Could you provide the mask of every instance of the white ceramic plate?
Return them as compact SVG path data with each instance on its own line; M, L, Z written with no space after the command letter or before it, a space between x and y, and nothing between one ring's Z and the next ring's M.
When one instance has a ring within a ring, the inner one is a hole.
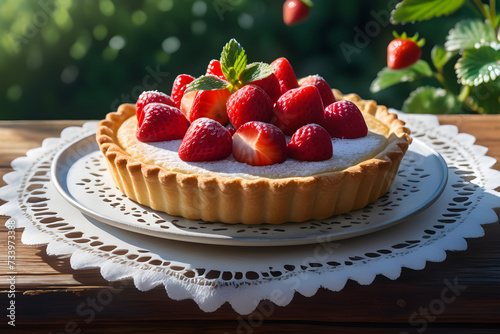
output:
M91 135L67 145L55 157L52 164L51 177L59 193L71 204L87 215L107 224L126 230L167 239L210 244L242 246L273 246L307 244L346 239L374 232L402 222L410 216L417 214L433 203L440 195L446 184L448 176L448 168L443 158L434 150L417 139L414 140L402 162L397 176L388 193L381 198L364 208L322 220L312 220L300 223L288 223L277 225L266 224L256 225L213 223L173 216L149 208L131 200L122 194L116 187L107 169L107 164L95 141L95 135Z

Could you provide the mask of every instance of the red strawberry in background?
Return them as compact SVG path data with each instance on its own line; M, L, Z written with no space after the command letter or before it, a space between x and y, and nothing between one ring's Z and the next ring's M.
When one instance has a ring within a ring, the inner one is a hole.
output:
M282 131L273 124L261 122L253 121L244 124L233 134L233 156L237 161L254 166L261 166L270 165L276 163L280 163L286 160L287 156L286 138Z
M180 159L191 162L202 161L211 161L224 159L231 154L232 146L232 138L230 132L218 122L208 118L199 118L193 122L187 131L183 139L178 152Z
M171 106L175 107L176 105L174 101L167 95L161 92L155 91L144 91L138 98L136 105L136 115L138 120L138 124L141 124L143 119L143 110L146 105L150 103L162 103Z
M268 76L262 79L255 81L251 82L250 84L257 86L263 89L270 98L273 104L274 104L281 95L281 87L278 79L274 73L273 73Z
M322 126L315 124L309 124L300 128L295 132L287 146L289 157L296 160L305 161L323 161L331 158L333 154L332 142L329 134Z
M219 89L217 90L203 90L192 92L185 94L181 102L181 110L182 112L190 122L194 122L198 118L206 117L215 120L224 125L228 122L228 118L226 106L226 103L231 94L227 89Z
M179 139L183 138L189 126L189 122L188 121L178 108L161 103L154 102L146 105L143 110L142 122L138 124L136 131L136 138L142 142L153 142Z
M222 71L220 61L215 59L211 60L207 68L206 75L212 75L219 78L223 80L227 80L226 79Z
M182 98L186 89L186 86L192 82L195 78L193 76L185 74L180 74L182 75L178 75L174 81L172 89L171 98L177 107L178 108L180 108Z
M318 89L314 86L309 85L287 91L287 92L280 97L274 106L274 116L273 123L287 135L292 135L296 130L304 125L311 123L316 123L321 124L323 120L324 109Z
M327 130L331 137L346 139L353 139L366 136L368 132L368 129L366 123L362 114L358 107L352 102L345 100L344 100L333 103L325 108L324 119L322 125Z
M270 65L274 67L275 69L274 73L278 79L279 83L280 83L281 93L282 94L291 89L299 87L295 73L292 67L287 59L283 57L280 57L272 62Z
M250 121L256 121L269 122L273 116L273 106L270 98L260 87L252 85L245 85L230 96L227 102L227 113L230 121L236 130L237 129L244 124Z
M330 86L328 84L323 78L318 75L312 75L307 77L300 80L299 82L300 86L304 86L309 85L315 86L318 90L320 94L323 104L325 107L337 101L336 100Z
M304 21L308 18L310 12L310 8L312 5L312 1L308 0L286 0L283 6L283 20L286 25L292 25L300 23Z
M401 36L394 32L395 39L390 42L387 49L387 64L389 68L396 70L407 68L415 63L420 59L421 55L421 47L424 45L425 41L424 39L418 40L418 32L414 37L408 38L405 31Z

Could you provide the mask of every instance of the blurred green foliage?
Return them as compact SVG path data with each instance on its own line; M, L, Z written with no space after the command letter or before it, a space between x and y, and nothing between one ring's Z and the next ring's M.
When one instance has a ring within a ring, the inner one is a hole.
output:
M177 74L188 73L197 76L204 74L208 62L214 58L218 59L223 46L231 38L236 38L246 50L250 61L270 62L281 56L287 57L293 66L298 77L319 73L334 87L344 92L356 92L364 98L370 98L394 108L401 108L402 102L417 85L413 83L403 84L389 91L372 94L369 90L370 83L386 60L386 46L392 38L392 31L396 28L389 23L389 14L398 0L370 0L338 1L316 0L308 21L290 28L282 22L282 1L248 0L146 0L142 1L82 0L0 0L0 119L100 119L120 103L133 102L143 90L157 89L170 94L171 86ZM441 18L431 23L418 23L418 31L429 41L428 45L442 44L447 33L457 20L456 14L453 18ZM409 24L403 28L411 35L417 28ZM424 58L431 53L424 48Z

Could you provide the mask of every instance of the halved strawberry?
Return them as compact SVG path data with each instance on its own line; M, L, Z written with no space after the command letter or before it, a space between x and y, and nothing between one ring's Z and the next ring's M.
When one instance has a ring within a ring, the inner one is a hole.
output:
M282 94L289 90L299 87L296 76L292 67L287 59L282 57L273 61L271 64L275 69L274 73L278 79L279 83L280 83L281 93Z
M178 108L161 103L154 102L146 105L143 110L143 116L142 123L138 124L136 131L136 138L142 142L153 142L179 139L183 138L189 126L189 122L188 121Z
M257 86L263 89L270 98L273 104L274 104L281 95L281 87L278 79L274 73L273 73L268 76L262 79L255 81L251 82L250 84Z
M183 114L188 118L188 114L191 109L193 103L198 91L193 91L184 94L181 100L180 109Z
M260 87L252 85L245 85L231 95L226 104L228 117L232 125L237 129L245 123L252 121L256 121L269 122L273 116L273 108L271 100L267 94Z
M211 60L207 68L206 75L212 75L221 79L226 80L226 79L222 71L220 61L215 59L214 59L212 60Z
M243 124L233 135L233 156L237 161L254 166L259 166L270 165L276 163L280 163L286 160L287 156L286 140L285 136L281 130L275 126L269 123L255 121Z
M140 94L136 103L136 115L138 120L138 124L141 124L143 119L143 110L146 105L150 103L162 103L171 106L176 107L175 102L167 95L161 92L157 91L145 91Z
M186 86L196 79L192 75L182 74L177 76L174 82L172 87L171 98L177 107L178 108L180 108L182 98L186 89Z
M318 75L312 75L299 80L299 85L302 86L311 85L315 86L318 90L320 94L324 107L325 107L337 101L336 100L330 86L323 78Z
M272 122L286 134L284 135L292 135L296 130L304 125L311 123L321 124L324 111L323 104L318 89L314 86L309 85L294 89L288 91L280 97L274 106L274 112L275 116Z
M230 132L218 122L208 118L199 118L193 122L187 131L183 139L178 152L180 159L191 162L202 161L211 161L224 159L231 154L232 146L232 138Z
M226 103L231 94L227 89L219 89L217 90L202 90L185 94L181 103L181 110L190 122L194 122L198 118L206 117L215 120L224 125L228 122L228 118L226 106ZM190 103L189 99L192 99L192 103Z
M331 158L333 154L332 142L329 133L324 128L317 124L309 124L300 128L295 132L287 146L289 157L296 160L305 161L323 161Z
M333 103L325 108L324 119L322 125L327 130L331 137L347 139L353 139L366 136L368 132L368 129L366 123L362 114L358 107L352 102L345 100L344 100Z

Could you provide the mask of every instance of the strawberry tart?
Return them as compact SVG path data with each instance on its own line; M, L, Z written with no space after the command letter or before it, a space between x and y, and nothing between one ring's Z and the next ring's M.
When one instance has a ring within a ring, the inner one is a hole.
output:
M296 222L314 219L322 219L363 207L385 194L395 178L401 161L411 141L410 132L398 118L373 101L363 100L354 94L344 95L331 87L317 74L298 80L287 58L280 58L271 63L247 63L247 57L241 45L233 39L223 49L220 60L211 60L204 75L197 78L182 73L175 79L170 96L156 91L143 92L135 105L123 104L99 123L96 137L100 148L105 157L115 184L125 195L139 203L172 215L207 221L252 224Z

